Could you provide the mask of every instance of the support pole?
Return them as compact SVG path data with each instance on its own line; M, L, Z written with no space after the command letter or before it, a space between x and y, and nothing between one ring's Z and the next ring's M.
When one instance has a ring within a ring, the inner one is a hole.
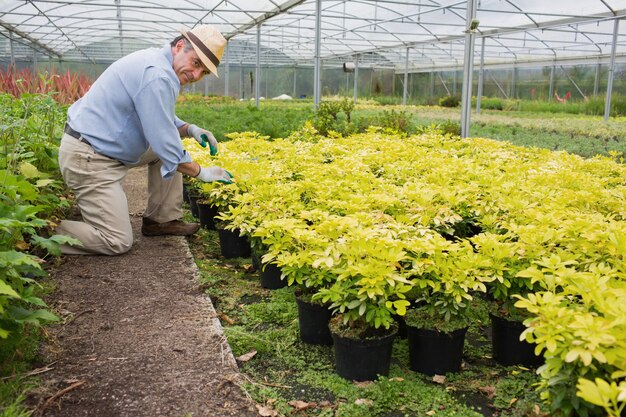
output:
M481 99L483 94L484 74L484 63L485 41L486 37L483 37L481 41L481 50L480 65L477 96L476 105L476 113L480 115L481 103Z
M240 99L244 99L245 97L245 92L244 87L245 89L244 82L244 72L243 63L240 63L240 84L239 82L240 90Z
M293 98L296 98L297 86L297 66L294 65L293 70L293 95L292 93Z
M609 118L610 114L611 100L613 83L615 68L615 59L617 43L617 39L619 30L619 19L614 19L614 28L612 42L611 57L608 75L608 79L606 97L604 118L605 122Z
M116 12L117 21L118 25L119 49L120 57L122 57L125 55L124 40L122 22L122 14L120 0L115 0Z
M359 58L357 54L355 57L355 61L354 80L354 88L353 97L354 104L356 104L357 100L357 94L358 74L358 62Z
M513 99L517 98L517 91L516 87L517 81L517 75L518 75L517 71L517 67L513 67L512 70L512 77L511 84L510 95Z
M553 63L550 74L549 93L548 101L551 101L554 95L554 90L555 70L555 64Z
M12 67L15 68L15 55L13 39L13 32L9 31L9 35L10 53L10 62Z
M320 90L321 67L320 62L321 64L321 0L316 0L315 5L315 43L314 84L313 82L314 90L314 110L318 111L320 100L320 96L321 88Z
M435 76L433 71L432 70L429 74L429 97L432 99L434 97L435 81Z
M453 95L455 95L456 97L458 89L457 88L457 72L458 71L454 70L452 72L452 79L453 91L452 89Z
M464 69L462 89L461 118L461 137L466 137L470 136L470 120L471 110L472 88L473 63L474 51L475 34L471 27L476 18L477 0L467 0L465 48L464 59Z
M595 76L594 81L594 87L593 94L595 97L598 93L599 89L599 82L601 70L601 64L599 61L596 66Z
M229 84L230 66L229 49L227 46L225 53L225 57L224 61L225 61L224 82L224 96L228 97L229 95Z
M403 96L402 106L406 106L407 101L408 83L408 75L409 55L409 49L407 46L406 51L405 64Z
M473 65L475 34L471 28L472 23L476 18L477 0L467 0L465 48L464 59L464 66L462 90L461 117L461 137L470 137L470 118L471 110L472 88Z
M257 24L256 45L256 65L255 88L255 101L257 109L260 109L260 78L261 74L260 59L260 53L261 31L261 24Z

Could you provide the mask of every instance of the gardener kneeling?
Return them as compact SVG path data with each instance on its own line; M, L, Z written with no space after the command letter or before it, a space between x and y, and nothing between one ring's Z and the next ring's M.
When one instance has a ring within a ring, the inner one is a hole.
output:
M150 48L132 53L110 65L94 83L86 94L69 108L67 121L59 152L59 163L64 180L74 193L83 218L83 222L63 220L57 228L57 233L71 236L83 243L79 246L62 245L63 254L94 254L115 255L127 252L132 245L133 237L126 196L121 185L130 167L148 165L148 200L143 219L142 232L146 236L169 235L191 235L199 229L199 224L182 222L182 173L206 182L214 181L231 182L231 174L219 167L202 167L192 159L182 146L181 137L192 136L203 145L208 140L212 154L217 153L217 142L211 132L185 122L176 117L174 107L181 86L201 79L205 74L216 74L227 41L213 26L201 25L191 30L183 29L178 37L161 48Z

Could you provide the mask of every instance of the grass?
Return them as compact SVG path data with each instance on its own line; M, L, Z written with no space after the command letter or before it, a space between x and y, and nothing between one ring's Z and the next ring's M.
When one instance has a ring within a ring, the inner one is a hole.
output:
M293 415L298 409L298 416L336 417L457 416L464 417L537 415L542 412L537 395L532 386L538 379L533 371L519 367L502 367L491 359L487 327L488 313L484 303L477 300L474 319L467 336L463 368L461 372L448 374L444 383L437 383L430 377L409 370L408 341L398 338L394 343L390 375L369 383L353 383L338 376L334 371L334 354L331 346L306 345L299 340L297 310L292 287L275 290L261 288L259 271L253 270L250 258L225 259L221 257L217 232L203 229L190 239L190 245L200 271L202 284L214 304L235 357L254 351L258 352L253 358L239 365L249 382L243 387L258 404L283 416Z
M46 337L46 331L44 327L37 327L30 325L24 325L20 328L14 323L15 327L6 339L0 339L0 417L26 417L31 416L33 411L25 405L28 392L37 388L39 381L37 377L29 375L29 372L38 367L42 366L39 347ZM37 297L44 297L55 289L49 281L40 281L41 286L36 291Z
M605 122L602 117L551 112L547 107L554 106L548 103L545 110L539 103L530 108L547 111L514 111L482 110L480 115L472 112L470 132L472 137L483 137L510 142L518 146L538 147L574 153L586 157L605 155L612 151L626 153L626 122L622 117ZM309 100L295 100L287 102L263 101L259 110L253 104L220 98L203 99L198 96L188 96L186 100L177 104L177 114L182 119L211 130L220 141L227 140L225 134L232 132L255 131L273 138L285 137L303 125L305 121L313 117L313 103ZM358 104L353 112L353 120L375 120L386 111L406 112L413 126L410 130L414 132L418 127L444 122L458 123L460 119L460 108L446 108L434 106L386 106L371 104Z
M219 100L215 102L201 100L197 97L176 104L176 113L181 119L209 130L221 141L226 139L225 134L233 132L255 131L274 138L285 137L289 135L291 131L295 130L302 126L305 120L313 116L313 104L309 101L296 101L288 103L276 102L264 103L259 110L252 103L229 100Z
M29 391L37 387L37 378L27 376L28 372L39 362L38 347L44 336L43 330L39 328L27 327L23 333L15 333L0 343L0 417L25 417L30 416L32 412L24 405L25 397Z

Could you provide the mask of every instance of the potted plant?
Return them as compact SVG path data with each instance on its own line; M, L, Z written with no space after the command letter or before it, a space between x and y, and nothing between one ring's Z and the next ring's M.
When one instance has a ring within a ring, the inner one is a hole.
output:
M230 184L222 184L211 191L210 196L212 202L217 209L218 213L215 217L215 226L218 232L221 253L225 258L250 257L250 244L247 238L237 226L232 221L237 215L231 212L237 206L236 199L244 192L239 184L234 183Z
M399 328L393 318L394 314L404 315L408 302L405 295L414 284L405 277L407 272L402 266L407 259L407 253L404 249L404 241L390 231L396 226L393 222L382 221L376 224L373 217L362 214L355 214L343 218L341 225L341 238L332 240L326 250L327 256L320 261L325 264L326 269L337 278L332 284L319 290L312 298L330 303L337 316L330 321L330 328L334 343L336 372L344 378L354 380L373 380L379 375L388 375L393 341Z
M333 344L328 327L331 314L328 303L313 300L312 296L320 289L335 281L333 275L322 266L316 259L322 259L317 254L328 248L329 238L320 234L303 218L289 217L263 221L254 231L252 240L256 242L255 246L263 248L262 265L274 265L281 270L281 283L298 287L294 293L298 307L300 338L305 343L326 345Z
M254 270L261 270L261 283L264 288L273 289L281 288L287 285L287 281L283 279L283 275L280 267L275 261L275 256L265 256L272 244L277 249L283 248L285 244L276 246L277 243L292 231L306 226L302 221L297 219L295 212L302 210L302 205L289 199L290 186L277 182L270 184L254 184L249 187L246 193L236 196L226 210L222 212L220 219L228 222L229 227L248 237Z
M466 241L452 242L437 234L432 234L428 240L415 242L411 248L410 254L415 274L412 278L415 288L412 292L414 307L408 310L405 316L411 370L431 375L458 371L461 367L465 335L469 324L468 311L474 292L484 292L486 288L480 272L481 260L475 254L471 245Z
M184 189L186 189L187 193L187 197L189 204L190 210L193 217L198 218L199 216L198 206L197 202L201 197L202 194L200 181L194 180L190 180L187 184Z
M535 354L533 344L521 339L522 334L526 328L523 322L532 315L527 311L516 307L517 296L523 296L536 291L536 285L531 282L529 271L526 267L530 265L530 259L518 255L523 252L532 257L534 252L531 245L526 242L522 251L517 238L513 238L511 233L498 234L492 233L485 233L471 239L476 251L482 256L492 275L491 280L488 284L488 297L491 302L490 314L492 335L492 356L499 363L506 366L519 364L529 367L535 367L541 364L543 358Z
M196 197L193 203L195 207L193 208L197 213L197 217L199 220L202 227L211 230L216 230L215 225L215 218L218 213L218 207L213 202L210 196L212 190L221 185L220 183L202 183L195 180L190 181L186 187L187 190L196 189L193 193ZM190 200L190 209L192 204Z

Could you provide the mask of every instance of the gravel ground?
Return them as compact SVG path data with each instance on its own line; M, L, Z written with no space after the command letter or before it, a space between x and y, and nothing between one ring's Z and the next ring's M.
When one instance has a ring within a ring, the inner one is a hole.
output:
M49 369L41 374L42 384L27 401L33 406L35 416L107 416L151 416L257 416L254 405L239 388L241 376L209 298L203 294L198 285L198 272L184 237L145 237L140 234L141 215L146 199L146 169L136 169L131 171L125 182L136 242L130 252L121 256L65 256L50 278L57 289L46 301L62 318L62 323L48 327L48 343L41 348L44 362Z

